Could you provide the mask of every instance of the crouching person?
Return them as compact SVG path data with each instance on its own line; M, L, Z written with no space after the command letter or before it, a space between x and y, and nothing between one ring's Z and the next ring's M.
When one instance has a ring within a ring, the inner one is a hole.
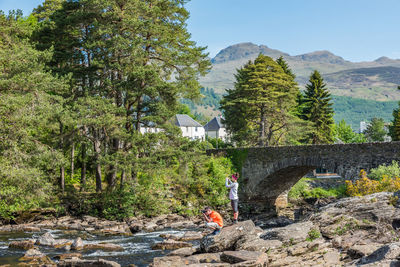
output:
M204 216L206 227L214 230L211 235L215 235L219 233L223 226L223 220L221 216L218 212L214 211L209 207L204 207L206 208L202 211Z

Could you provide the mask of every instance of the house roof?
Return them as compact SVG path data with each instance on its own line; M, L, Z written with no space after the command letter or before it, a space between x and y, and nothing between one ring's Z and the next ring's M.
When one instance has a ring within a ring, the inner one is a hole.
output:
M201 124L196 121L186 114L176 114L175 119L175 123L177 126L184 127L203 127Z
M221 120L221 117L215 117L204 126L206 132L207 131L216 131L222 128L224 128L224 126Z

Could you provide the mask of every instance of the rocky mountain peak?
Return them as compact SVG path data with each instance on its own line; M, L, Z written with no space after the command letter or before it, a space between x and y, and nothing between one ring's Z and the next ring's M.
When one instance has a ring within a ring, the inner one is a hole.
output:
M257 45L253 43L249 42L244 42L246 43L241 43L233 45L221 50L211 61L214 64L224 63L228 61L233 61L245 58L252 58L256 56L261 53L265 55L273 57L277 57L281 55L287 56L289 55L278 50L272 49L265 45Z
M329 51L325 50L320 50L322 51L317 51L300 55L296 56L295 57L301 60L305 61L320 62L332 64L344 64L348 62L341 57L336 55Z

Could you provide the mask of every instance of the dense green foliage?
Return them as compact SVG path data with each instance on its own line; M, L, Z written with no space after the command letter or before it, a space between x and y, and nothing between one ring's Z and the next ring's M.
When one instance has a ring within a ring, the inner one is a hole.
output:
M364 134L354 132L350 125L349 125L343 120L336 124L334 125L333 130L335 141L341 143L341 142L346 143L360 143L367 142L367 140Z
M333 111L331 98L330 94L322 77L319 72L315 70L311 75L304 94L304 107L302 111L301 118L312 123L313 125L313 129L306 141L306 142L314 144L333 143L333 134L332 129L334 121L333 120Z
M399 107L393 110L392 115L393 115L393 119L391 124L389 128L389 134L391 137L393 141L400 141L400 102L399 103Z
M373 117L377 117L382 118L386 121L392 120L392 111L397 107L397 101L379 101L364 99L355 98L343 96L332 96L333 108L335 113L334 116L335 121L338 122L344 119L354 130L358 130L360 126L360 121L370 121Z
M128 181L124 188L119 188L111 192L104 192L99 195L94 195L80 194L76 192L69 194L67 198L63 200L67 205L75 205L69 208L75 215L90 214L94 216L100 216L109 219L122 219L139 215L154 216L167 213L177 213L190 216L198 214L200 209L207 205L215 207L222 207L230 200L226 197L225 178L228 173L232 172L229 159L208 157L203 155L194 155L180 162L178 159L173 159L170 166L153 163L155 166L152 170L139 173L136 181Z
M212 145L207 142L199 143L181 137L178 128L170 123L170 118L183 108L179 103L180 98L197 99L200 95L198 77L206 73L210 65L203 47L197 47L186 30L186 21L189 15L184 6L185 2L168 0L144 1L83 0L77 1L47 0L27 18L22 18L19 12L10 16L0 15L0 218L10 218L14 212L31 208L54 206L59 210L77 214L88 213L114 219L121 219L131 215L144 214L150 216L166 212L178 212L184 214L194 214L204 205L218 206L226 203L225 177L231 172L230 160L222 158L208 158L203 151ZM142 134L142 127L153 127L158 132Z
M288 74L281 66L269 57L260 54L254 61L250 61L237 71L235 84L233 89L229 89L221 101L221 109L224 116L227 130L231 135L231 139L239 145L262 146L275 145L283 143L287 143L291 141L290 134L293 128L299 128L297 117L293 113L297 95L299 91L292 75Z
M334 187L326 189L319 187L312 188L309 183L311 181L316 178L302 178L291 188L288 194L288 200L297 200L311 198L316 198L335 197L337 198L345 196L346 186L344 185L338 187Z
M386 130L385 129L385 123L383 119L374 117L368 125L367 128L364 133L368 141L372 142L377 141L384 141L384 139L387 134Z
M398 162L396 161L392 161L392 163L387 165L380 165L379 167L371 169L369 174L369 178L376 180L380 180L385 176L386 176L391 179L393 179L397 177L400 177L400 167Z

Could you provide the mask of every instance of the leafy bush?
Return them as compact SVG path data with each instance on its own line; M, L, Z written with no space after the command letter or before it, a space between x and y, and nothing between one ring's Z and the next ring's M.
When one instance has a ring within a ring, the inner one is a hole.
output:
M346 190L346 189L345 185L344 185L337 187L326 189L320 187L312 188L310 186L307 182L312 180L309 178L302 178L301 180L292 187L288 194L288 198L293 200L300 199L314 198L337 197L341 197L345 196Z
M12 165L3 159L0 163L0 218L7 219L12 218L12 214L19 211L48 206L48 204L52 191L52 186L45 178L41 171L38 169Z
M396 161L392 161L392 164L388 165L381 165L377 168L371 169L370 171L369 178L375 180L380 180L385 176L387 176L389 178L393 179L397 177L400 177L400 167L398 162Z
M361 196L375 193L380 192L394 192L400 190L400 177L396 177L392 178L386 175L384 175L378 180L369 179L366 172L363 170L361 170L359 175L361 179L359 179L353 183L352 181L346 181L346 193L350 196Z
M311 229L308 233L308 237L305 239L308 241L312 241L319 238L320 236L321 238L321 235L318 229Z

